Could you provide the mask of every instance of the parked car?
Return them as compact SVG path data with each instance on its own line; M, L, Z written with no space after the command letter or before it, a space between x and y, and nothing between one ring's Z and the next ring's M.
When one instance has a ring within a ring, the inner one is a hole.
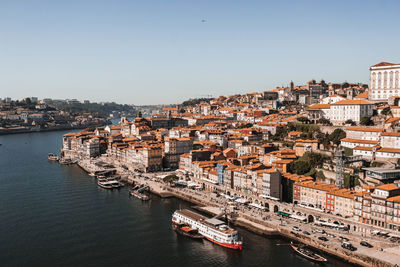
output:
M294 227L293 225L292 230L301 232L302 231L299 227L295 226Z
M325 233L325 231L321 229L315 228L317 229L314 229L315 232L323 234Z
M339 236L339 238L342 242L346 242L350 240L349 239L345 237Z
M327 238L323 236L319 236L318 239L326 242L327 241L329 240Z
M370 248L374 247L372 245L365 241L361 241L360 244L360 245Z
M307 231L303 231L303 234L308 235L312 235Z
M353 251L357 250L358 249L351 244L352 243L347 242L343 242L341 246L346 249Z

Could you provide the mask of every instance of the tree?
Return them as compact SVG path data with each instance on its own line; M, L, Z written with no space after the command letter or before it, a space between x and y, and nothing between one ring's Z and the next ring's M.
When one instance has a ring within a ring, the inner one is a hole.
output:
M349 119L345 121L345 124L349 124L353 126L357 125L356 124L353 120Z
M254 125L251 123L245 123L247 124L242 124L237 127L238 128L250 128Z
M391 111L390 107L385 107L381 112L382 115L388 115L392 112Z
M302 123L309 123L310 122L308 118L304 117L298 117L297 120L298 121Z
M340 140L346 137L346 132L339 128L336 128L329 136L329 141L336 145L340 144Z
M306 152L304 155L295 161L291 163L290 163L288 167L290 172L302 175L306 174L310 176L316 174L316 172L315 168L323 163L325 159L325 156L321 154L312 152Z
M327 125L332 125L332 124L329 119L323 118L319 119L317 122L318 124Z
M374 123L371 118L372 117L364 117L360 120L360 124L364 126L373 126L374 124Z
M317 172L316 177L317 179L322 180L324 181L326 178L323 171L321 170Z
M170 184L179 180L178 176L177 176L173 174L169 175L168 175L163 178L163 181L166 183L170 183Z
M304 175L306 173L310 171L311 167L309 162L301 160L297 160L289 164L289 166L288 166L291 173L295 173L300 175Z
M353 188L358 185L359 185L359 181L358 180L354 175L350 175L349 173L345 173L344 180L344 187L347 188Z

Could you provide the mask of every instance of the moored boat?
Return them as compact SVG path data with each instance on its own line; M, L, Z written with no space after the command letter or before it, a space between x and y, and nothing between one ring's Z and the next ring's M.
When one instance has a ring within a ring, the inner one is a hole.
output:
M108 189L113 189L113 185L114 181L109 181L105 180L107 181L98 181L98 185L103 188Z
M60 160L59 158L59 163L62 165L67 165L71 164L72 160L70 159L61 158Z
M238 232L234 229L229 227L222 221L215 218L208 218L200 214L194 212L187 209L175 211L172 217L172 223L175 225L180 225L184 224L192 229L197 230L199 234L203 235L205 238L214 243L225 247L237 250L242 250L242 242L239 238Z
M59 162L59 157L57 155L50 153L48 155L48 160L57 162L58 160Z
M149 196L146 195L137 191L138 190L131 190L130 193L131 196L137 197L137 198L142 200L145 201L149 200L150 199Z
M173 224L174 230L178 233L182 235L187 236L194 239L202 239L205 237L199 233L198 232L197 230L193 229L188 226L184 224L180 225L176 224Z
M310 260L317 262L327 262L327 259L318 254L317 254L312 251L308 249L303 245L299 244L294 244L292 241L290 245L298 254Z

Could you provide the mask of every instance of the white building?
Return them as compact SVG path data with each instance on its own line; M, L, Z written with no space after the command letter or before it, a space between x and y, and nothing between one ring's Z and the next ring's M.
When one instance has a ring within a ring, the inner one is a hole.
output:
M368 117L372 116L373 112L373 104L369 102L362 100L343 100L338 102L331 104L330 111L330 117L329 119L333 122L344 122L347 120L352 120L358 124L363 117Z
M320 102L320 104L332 104L338 102L342 100L345 100L345 98L336 94L334 95L332 95L328 97L323 98Z
M370 84L369 101L382 101L387 102L390 97L400 97L400 86L399 82L400 70L400 64L396 64L385 62L380 63L370 67Z

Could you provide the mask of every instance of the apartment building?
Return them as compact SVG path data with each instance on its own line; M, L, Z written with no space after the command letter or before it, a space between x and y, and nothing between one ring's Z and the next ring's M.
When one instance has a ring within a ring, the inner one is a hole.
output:
M281 173L276 170L273 168L265 170L262 171L262 194L268 196L280 199L281 201L282 197L282 188L281 177Z
M320 182L306 181L304 182L298 182L294 183L293 188L294 195L293 202L296 201L303 204L312 206L321 209L326 209L327 192L338 187L334 186L336 185L322 183Z

